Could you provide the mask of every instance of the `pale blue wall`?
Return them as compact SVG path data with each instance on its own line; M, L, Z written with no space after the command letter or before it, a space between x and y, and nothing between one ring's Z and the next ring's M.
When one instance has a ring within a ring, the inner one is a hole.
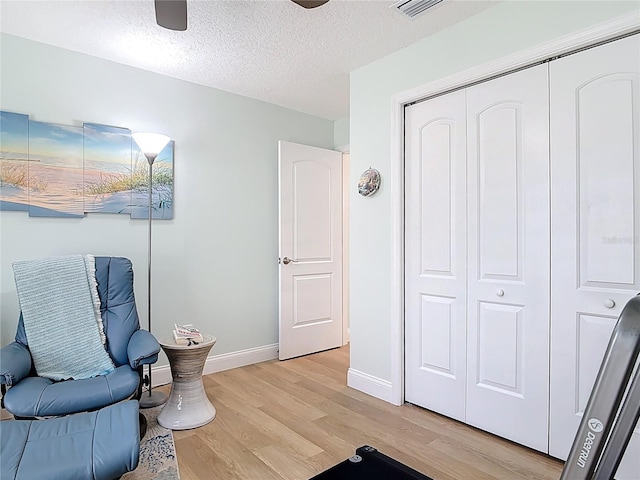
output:
M27 114L34 120L70 125L92 122L166 134L175 140L175 220L153 222L153 330L158 336L169 335L174 322L192 323L219 338L212 355L278 343L278 285L277 140L284 140L333 149L333 122L251 99L12 36L1 35L0 109ZM19 312L10 263L14 260L75 253L129 256L134 263L139 314L146 326L147 222L122 215L90 214L81 219L55 219L29 218L25 212L0 212L0 344L12 341Z
M345 117L334 121L334 148L338 149L349 145L350 129L350 117Z
M391 322L399 322L396 313L391 311L392 257L392 214L391 197L387 182L390 170L391 106L391 97L398 93L511 54L632 11L638 12L639 2L589 1L554 2L550 1L507 1L478 14L463 22L351 73L350 149L351 153L350 185L356 185L359 174L370 166L380 171L382 178L380 191L372 197L353 196L350 205L350 303L351 368L387 381L391 380Z

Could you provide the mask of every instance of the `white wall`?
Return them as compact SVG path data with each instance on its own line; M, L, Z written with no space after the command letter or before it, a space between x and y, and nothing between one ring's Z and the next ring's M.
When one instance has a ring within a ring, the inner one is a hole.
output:
M360 174L370 166L380 171L382 178L380 191L372 197L352 196L350 215L350 286L351 370L359 385L373 394L388 399L392 377L391 370L392 347L390 341L391 325L402 321L392 309L392 259L395 251L392 244L392 198L389 186L392 120L391 97L396 94L511 54L632 11L639 11L638 2L590 1L583 2L509 1L497 5L461 23L353 72L351 76L351 94L350 129L351 163L350 184L355 185Z
M278 343L278 295L277 140L284 140L332 149L334 123L255 100L11 36L1 35L0 109L30 115L34 120L71 125L93 122L167 134L175 141L175 219L153 222L153 331L158 337L170 334L173 322L193 323L219 339L211 354L216 355ZM19 312L11 268L12 261L51 255L86 253L127 256L133 261L136 278L135 290L141 322L146 327L147 222L122 215L89 214L83 219L29 218L25 212L0 212L0 345L12 342ZM158 365L167 364L163 356Z

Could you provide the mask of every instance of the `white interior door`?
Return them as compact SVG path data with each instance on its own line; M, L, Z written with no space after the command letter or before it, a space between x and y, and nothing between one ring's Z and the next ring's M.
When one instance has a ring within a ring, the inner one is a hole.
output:
M467 89L468 234L467 387L466 421L470 424L546 453L548 447L549 281L550 230L549 221L548 86L547 65L544 64L502 77Z
M407 401L459 420L465 420L466 348L466 125L465 92L462 90L410 106L405 109L405 233L405 397Z
M279 356L281 360L341 346L343 333L342 308L342 153L334 151L281 141L279 145L279 189L280 255Z
M550 427L550 455L566 459L587 402L613 327L626 301L640 290L640 37L634 36L550 62L551 120L552 226L552 309ZM640 434L637 428L616 479L640 479Z

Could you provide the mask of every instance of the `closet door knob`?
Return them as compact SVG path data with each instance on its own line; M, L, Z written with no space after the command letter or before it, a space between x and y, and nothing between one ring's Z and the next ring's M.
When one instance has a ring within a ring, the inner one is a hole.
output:
M503 289L497 289L496 294L499 297L503 297L505 293Z
M605 307L610 309L615 307L615 301L612 299L608 299L604 301L604 305Z

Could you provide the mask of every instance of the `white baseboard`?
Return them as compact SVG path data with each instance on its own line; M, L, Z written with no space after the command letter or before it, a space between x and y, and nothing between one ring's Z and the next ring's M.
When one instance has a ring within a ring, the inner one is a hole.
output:
M170 368L168 364L163 366L152 366L152 381L153 387L155 387L168 384L172 382L172 378ZM145 376L146 374L146 367L145 367Z
M203 370L203 375L205 375L227 370L279 358L278 357L278 344L273 344L224 354L209 356L206 361ZM169 364L164 366L152 367L152 376L153 386L158 386L171 383L172 378Z
M392 403L392 386L391 382L379 378L363 372L349 368L347 378L347 385L352 388L356 389L374 397L378 398L387 402Z

